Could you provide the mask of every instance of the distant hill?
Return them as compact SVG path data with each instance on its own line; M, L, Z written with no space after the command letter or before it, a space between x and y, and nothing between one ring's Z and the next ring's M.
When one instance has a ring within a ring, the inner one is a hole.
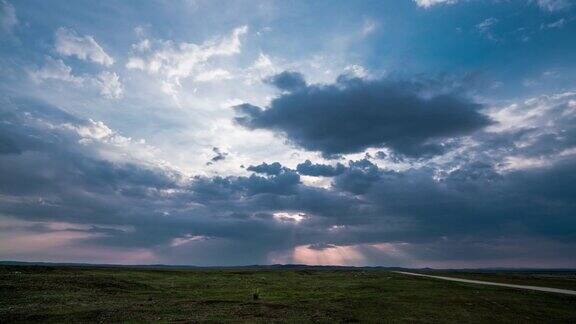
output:
M394 271L399 270L434 272L443 272L447 271L464 272L576 272L576 269L564 268L442 268L412 268L396 267L374 266L344 266L292 264L251 265L227 266L206 266L184 265L151 264L143 265L104 264L82 263L33 262L14 261L0 261L0 266L34 266L57 267L87 267L110 268L128 268L151 269L298 269L353 270L363 270L378 269Z

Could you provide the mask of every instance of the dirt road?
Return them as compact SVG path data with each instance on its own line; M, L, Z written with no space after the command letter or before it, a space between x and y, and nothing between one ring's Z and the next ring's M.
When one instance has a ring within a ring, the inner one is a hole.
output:
M466 279L438 276L429 275L400 271L394 271L394 272L407 275L426 277L431 278L452 281L477 284L497 286L513 288L539 291L572 295L576 295L576 290L571 290L554 288L523 285L508 284L492 282Z

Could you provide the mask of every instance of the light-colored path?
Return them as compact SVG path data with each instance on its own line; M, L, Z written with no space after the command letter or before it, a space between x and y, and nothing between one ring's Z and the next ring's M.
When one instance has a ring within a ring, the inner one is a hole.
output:
M576 295L576 291L563 289L543 287L524 285L520 285L499 283L493 282L474 280L465 279L449 277L428 275L423 274L400 271L393 271L402 274L416 276L432 278L460 282L486 285L488 285L505 287L532 290L548 292L564 294L571 295Z

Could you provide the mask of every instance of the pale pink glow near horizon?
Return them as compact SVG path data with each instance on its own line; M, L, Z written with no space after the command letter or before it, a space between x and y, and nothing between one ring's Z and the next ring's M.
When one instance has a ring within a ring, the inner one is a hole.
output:
M305 246L298 246L294 248L293 255L293 261L298 264L321 265L362 265L365 261L365 257L359 252L355 246L335 246L319 250L312 249L307 245Z
M71 245L74 241L98 237L100 235L76 231L59 231L42 233L22 232L16 232L5 234L0 239L0 252L5 253L23 254L34 253L51 250L55 248L60 248Z
M94 243L86 244L92 239L106 238L106 234L101 233L87 232L91 228L91 224L77 224L65 222L47 222L25 221L8 218L1 218L2 222L0 240L0 254L11 260L22 261L33 260L37 261L68 262L110 263L138 264L155 262L157 257L152 250L141 248L132 248L110 247L101 246ZM129 231L131 229L121 226L105 226L105 228L111 228ZM39 226L43 227L46 232L38 232L33 229Z

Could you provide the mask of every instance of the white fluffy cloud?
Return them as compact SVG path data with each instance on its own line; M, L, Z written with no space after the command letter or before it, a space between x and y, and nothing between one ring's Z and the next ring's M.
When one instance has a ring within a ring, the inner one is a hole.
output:
M96 78L96 82L100 89L101 94L105 97L111 99L120 99L123 95L123 86L117 73L113 72L105 71L99 74Z
M87 85L98 88L102 96L109 99L119 99L123 97L124 92L123 85L118 74L114 72L104 71L96 75L91 75L85 74L81 76L74 75L71 67L67 65L60 59L55 59L48 56L43 66L37 69L33 69L29 71L29 75L32 80L37 83L42 83L48 80L55 80L72 83L77 86Z
M421 7L428 8L435 5L442 4L452 4L457 2L457 0L415 0L416 4Z
M52 79L53 80L57 80L74 83L75 84L83 84L84 78L77 76L73 75L71 67L67 66L63 61L59 59L55 59L48 57L45 64L40 68L29 72L31 78L36 82L40 83L46 80Z
M200 82L208 82L212 81L228 79L232 78L232 76L230 72L226 70L218 68L219 69L217 69L201 72L194 77L194 80Z
M480 23L476 25L477 29L482 33L487 33L491 29L493 25L494 25L499 21L495 18L491 18L493 17L486 19Z
M152 165L158 167L170 167L168 162L163 160L158 157L159 149L146 143L145 139L138 139L124 136L101 121L89 119L82 123L72 123L56 124L52 125L53 128L63 130L72 134L78 136L79 148L84 154L111 162L128 162L137 163L145 165Z
M58 53L65 56L75 56L82 60L89 60L93 62L107 66L114 64L114 59L104 51L104 50L91 35L79 36L75 31L61 27L56 32L55 48Z
M241 42L240 37L248 32L248 26L242 26L233 30L231 34L227 37L209 40L201 44L185 43L176 44L171 41L164 41L160 42L160 48L152 52L148 55L139 56L135 55L130 58L126 66L128 69L136 69L145 71L150 74L162 76L163 81L163 91L173 94L176 93L182 79L195 75L196 81L203 81L212 80L216 78L225 78L229 77L226 71L218 69L210 71L203 70L203 65L213 58L221 56L229 56L240 53L241 49ZM141 48L138 44L136 47ZM150 47L149 43L146 47Z
M556 11L561 10L567 8L571 6L570 0L538 0L536 1L539 7L545 10L552 11Z
M376 30L378 26L377 22L371 19L368 19L364 21L364 22L361 33L362 36L367 36L371 34Z
M526 0L530 3L535 3L542 9L548 11L556 11L566 9L572 5L571 0ZM435 5L444 4L453 4L458 2L460 0L414 0L419 7L427 8L431 7Z

